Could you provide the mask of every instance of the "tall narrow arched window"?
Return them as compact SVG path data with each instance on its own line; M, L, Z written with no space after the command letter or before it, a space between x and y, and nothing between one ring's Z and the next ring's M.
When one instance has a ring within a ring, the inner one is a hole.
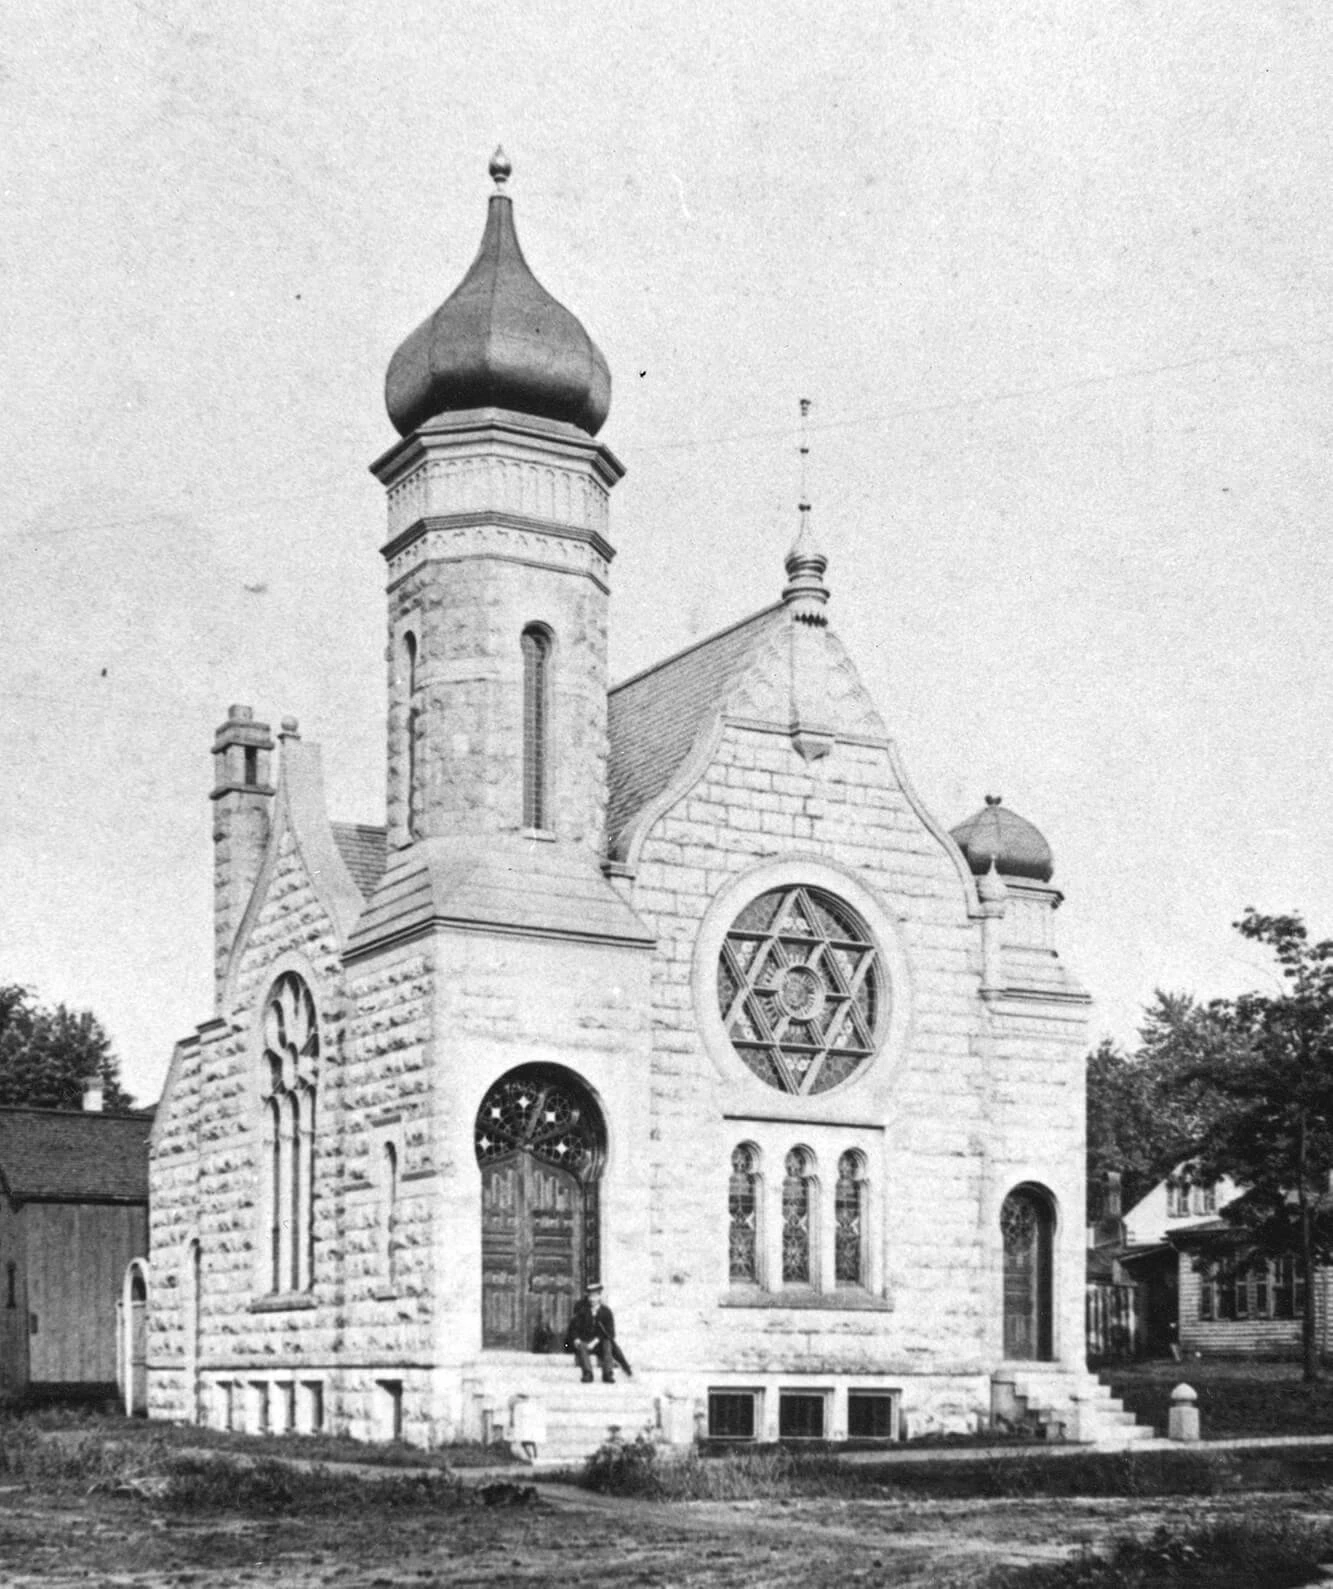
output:
M420 797L418 789L418 740L419 736L418 673L417 668L418 650L416 636L409 630L403 638L403 668L405 679L407 706L405 726L406 827L409 838L418 838Z
M398 1202L398 1153L395 1144L387 1141L384 1145L383 1170L383 1227L385 1254L385 1271L390 1284L394 1283L396 1275Z
M864 1163L859 1153L849 1150L840 1156L835 1194L835 1283L841 1286L866 1286L867 1280L866 1221Z
M813 1275L814 1187L813 1156L807 1148L795 1147L786 1156L782 1195L783 1230L782 1235L782 1267L784 1284L811 1284Z
M295 973L286 973L275 982L265 1003L262 1027L262 1072L265 1172L265 1276L269 1290L277 1294L309 1289L312 1271L313 1241L312 1205L315 1092L320 1054L320 1030L313 997L306 983Z
M539 626L529 626L521 636L523 667L523 752L522 785L523 826L530 829L544 829L549 826L548 791L549 769L549 712L551 639L549 633Z
M759 1239L758 1235L759 1189L758 1156L754 1147L748 1143L737 1146L732 1153L728 1200L729 1230L729 1278L734 1283L756 1285L759 1281Z

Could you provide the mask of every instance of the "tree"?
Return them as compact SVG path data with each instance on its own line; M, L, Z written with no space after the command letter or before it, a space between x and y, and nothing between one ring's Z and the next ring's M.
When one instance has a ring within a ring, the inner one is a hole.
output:
M104 1029L89 1011L72 1011L61 1003L50 1009L36 1004L29 990L17 985L0 985L0 1105L74 1109L82 1108L85 1083L94 1076L102 1082L105 1108L116 1111L133 1108L133 1101L119 1085L119 1067Z
M1181 1084L1205 1087L1214 1102L1187 1173L1211 1181L1226 1175L1246 1190L1220 1212L1244 1234L1247 1250L1255 1255L1300 1257L1306 1276L1303 1336L1304 1378L1314 1381L1319 1372L1314 1275L1317 1263L1333 1261L1333 1201L1328 1194L1333 1161L1333 939L1311 944L1299 915L1263 915L1250 907L1235 926L1242 935L1273 950L1286 986L1276 993L1250 993L1208 1006L1213 1038L1182 1066Z
M1124 1209L1128 1209L1198 1146L1218 1104L1206 1081L1195 1075L1203 1058L1216 1054L1225 1040L1210 1009L1188 996L1159 990L1144 1016L1139 1046L1132 1056L1107 1039L1089 1055L1087 1069L1087 1139L1089 1183L1102 1185L1109 1170L1121 1176Z

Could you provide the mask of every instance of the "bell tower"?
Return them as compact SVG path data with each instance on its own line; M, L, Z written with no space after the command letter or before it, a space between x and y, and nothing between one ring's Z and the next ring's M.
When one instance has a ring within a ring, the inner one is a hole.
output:
M606 805L608 525L609 495L624 469L596 436L610 408L610 376L604 359L578 320L539 285L519 249L508 192L511 165L498 149L489 169L495 185L478 254L459 288L399 347L388 368L385 404L402 439L371 467L388 493L388 829L392 848L428 838L523 834L601 849Z

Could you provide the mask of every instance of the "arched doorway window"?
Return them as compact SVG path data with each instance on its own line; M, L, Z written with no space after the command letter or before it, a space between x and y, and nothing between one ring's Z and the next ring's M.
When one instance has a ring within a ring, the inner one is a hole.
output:
M1054 1210L1050 1194L1036 1185L1023 1185L1010 1192L1001 1209L1000 1222L1003 1245L1003 1312L1004 1354L1007 1359L1044 1361L1053 1358L1052 1277Z
M598 1279L600 1243L598 1185L605 1153L605 1133L601 1114L589 1091L570 1073L554 1066L525 1066L507 1074L489 1090L477 1115L474 1141L482 1182L483 1347L517 1349L560 1349L576 1298L584 1285Z

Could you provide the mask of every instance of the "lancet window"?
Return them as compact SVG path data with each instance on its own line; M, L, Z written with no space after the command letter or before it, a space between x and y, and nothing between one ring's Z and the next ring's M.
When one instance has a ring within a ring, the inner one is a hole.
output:
M407 709L405 723L405 776L407 817L406 824L409 838L419 837L420 795L418 789L418 744L420 728L418 697L418 647L415 635L409 630L403 638L403 656L407 695Z
M522 779L523 824L525 828L541 830L550 826L548 790L549 756L550 635L544 628L534 625L524 630L521 639L523 666L523 756Z
M782 1276L784 1284L812 1284L815 1185L813 1170L813 1157L807 1149L798 1146L786 1154L782 1192Z
M261 1088L263 1112L263 1151L266 1162L264 1207L267 1285L272 1293L305 1291L311 1283L312 1253L313 1128L320 1049L320 1028L313 995L302 977L288 972L276 980L265 1003L262 1026Z
M759 1220L759 1188L758 1153L751 1144L740 1144L732 1153L728 1200L729 1222L729 1273L732 1283L756 1284L760 1281L758 1228Z
M864 1162L858 1152L848 1150L840 1156L835 1193L835 1283L841 1286L864 1286L867 1282L866 1241L866 1210Z

